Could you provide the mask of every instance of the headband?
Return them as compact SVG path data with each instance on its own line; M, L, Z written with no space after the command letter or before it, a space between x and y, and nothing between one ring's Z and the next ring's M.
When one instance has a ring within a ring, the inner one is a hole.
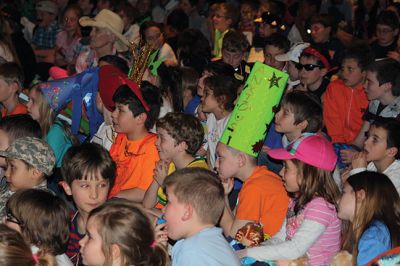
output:
M302 53L309 54L314 56L318 58L323 64L324 68L326 68L329 72L330 68L330 64L327 58L321 53L317 50L311 47L308 47L304 49Z

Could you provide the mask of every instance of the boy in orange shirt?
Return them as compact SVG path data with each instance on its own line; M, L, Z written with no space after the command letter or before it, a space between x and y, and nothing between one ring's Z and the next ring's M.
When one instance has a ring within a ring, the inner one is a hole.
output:
M281 227L286 215L288 207L289 199L280 177L263 166L256 166L256 158L219 142L217 148L217 157L216 168L224 186L225 190L225 209L220 224L223 229L226 236L230 236L234 238L238 230L250 222L262 224L264 233L264 239L268 239L277 233ZM228 195L233 187L233 176L244 182L238 196L238 203L233 214L229 206Z
M368 47L350 47L346 52L342 64L341 78L330 83L323 97L323 115L324 121L328 134L334 143L351 143L357 136L363 123L363 116L368 106L368 100L363 86L366 76L367 67L373 62L373 58Z
M109 195L110 198L115 196L125 198L140 203L142 202L146 191L151 184L154 170L159 157L156 147L157 136L148 130L153 127L155 120L158 116L160 108L161 97L157 88L147 82L142 82L141 88L125 76L114 76L116 85L123 79L123 85L118 88L113 96L113 100L115 103L115 109L112 114L112 120L115 130L118 134L113 145L111 146L110 153L117 166L117 176L113 187Z
M21 69L16 63L12 62L8 62L0 65L0 92L1 114L2 117L9 115L22 114L26 114L27 110L26 106L20 103L18 99L18 92L21 90L23 82L23 74Z

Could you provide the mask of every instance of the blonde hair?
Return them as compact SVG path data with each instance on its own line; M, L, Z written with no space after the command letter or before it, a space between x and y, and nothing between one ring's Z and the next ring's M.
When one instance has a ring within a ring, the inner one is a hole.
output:
M362 235L374 220L380 221L386 225L390 233L392 248L400 245L400 197L395 187L389 178L385 174L374 172L366 171L349 177L346 182L350 185L355 193L363 190L365 194L364 198L359 201L356 195L356 206L359 202L360 207L355 209L353 222L349 224L348 232L345 236L343 247L353 254L353 264L356 265L356 260L358 253L358 244Z
M38 120L38 122L40 125L42 132L42 136L45 137L53 123L54 123L56 115L53 111L45 98L42 91L38 85L31 87L30 91L34 91L36 93L36 97L35 101L36 103L39 107L39 112L40 116Z
M113 261L111 249L113 244L117 244L121 252L121 266L135 265L162 266L170 265L168 254L161 246L156 244L155 239L155 235L153 227L148 217L144 214L142 210L129 201L121 199L114 199L93 210L90 214L88 219L94 219L97 226L97 230L103 241L102 249L106 259L104 266L112 265Z
M296 203L294 209L295 213L299 213L305 206L308 203L315 197L322 197L328 202L335 206L337 211L337 201L340 195L340 192L334 180L331 172L329 171L314 167L296 159L290 160L294 163L297 169L298 177L299 188L299 192L296 196Z

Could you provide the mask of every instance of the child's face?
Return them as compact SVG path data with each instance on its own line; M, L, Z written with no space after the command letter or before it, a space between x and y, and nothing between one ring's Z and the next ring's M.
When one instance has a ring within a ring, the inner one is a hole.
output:
M246 23L251 22L254 20L256 14L256 10L253 10L250 5L246 4L242 4L240 7L240 19L242 23Z
M299 70L296 68L295 63L296 62L290 61L288 63L288 73L291 81L294 81L299 80Z
M180 0L179 3L179 8L181 9L188 15L192 12L195 7L192 6L189 0Z
M168 200L167 204L163 210L168 230L168 237L174 240L178 240L186 237L185 229L184 231L183 226L186 220L187 210L186 204L179 202L173 191L172 187L167 187L166 189Z
M387 139L387 132L385 129L372 125L369 130L368 132L368 136L365 142L364 143L364 151L366 155L366 159L368 162L373 161L379 161L385 158L387 158L388 154Z
M105 261L105 256L103 251L102 246L103 239L99 233L99 229L95 217L91 217L88 221L86 227L86 233L85 237L78 242L81 247L80 252L82 256L83 264L86 265L96 266L100 266L104 265Z
M341 198L339 202L338 212L338 216L339 218L344 220L353 221L356 205L356 196L354 191L352 187L346 182L344 186Z
M212 21L215 29L216 29L221 32L223 32L230 28L232 21L231 19L226 17L226 12L221 8L220 8L216 10L214 16L213 14Z
M36 121L40 119L39 105L38 102L40 96L38 94L33 88L29 93L28 96L29 96L29 100L27 104L27 110L30 116Z
M63 27L65 31L70 32L75 32L77 29L78 31L79 26L78 22L79 18L74 10L70 9L66 11L63 18Z
M308 86L311 86L317 83L322 80L323 77L326 73L326 71L323 71L320 67L316 67L312 70L306 70L303 66L299 71L301 83ZM308 65L312 64L313 65L317 65L317 60L313 58L305 57L301 56L299 62L302 65Z
M56 16L56 15L53 14L45 11L37 11L37 20L38 26L45 27L46 27L55 20Z
M285 188L287 192L298 192L299 190L298 171L296 165L290 160L285 160L282 168L279 174L280 174L284 183Z
M285 65L285 62L283 62L275 60L275 57L278 55L284 54L285 53L284 50L272 45L266 45L264 49L264 63L268 65L277 69L282 70Z
M159 47L160 49L164 42L164 39L163 34L158 27L151 27L147 29L146 28L145 34L144 32L146 44L147 43L158 49Z
M127 104L116 103L115 108L115 109L112 114L112 120L115 131L119 133L125 133L134 131L137 126L136 125L136 121L137 117L135 118L132 112L129 108Z
M283 104L278 112L275 116L275 128L277 132L286 134L287 133L291 133L299 130L297 126L296 124L295 126L295 119L294 114L290 109L288 106L285 106Z
M388 46L394 42L397 35L399 31L398 29L395 30L390 27L391 26L381 24L377 24L376 29L376 33L378 44L385 47L386 46Z
M3 131L5 130L0 129L0 151L4 151L7 150L10 145L9 141L9 137L7 133L7 132ZM0 167L2 167L6 168L7 164L5 159L4 157L0 157Z
M364 85L366 94L369 101L376 100L380 100L385 94L385 87L388 84L384 84L380 85L378 79L377 81L377 77L376 72L368 71L367 72L366 77L366 81Z
M15 95L16 91L13 87L11 83L10 84L7 82L2 78L0 78L0 102L3 103L13 100L13 98Z
M267 23L261 23L260 26L259 33L262 38L266 38L270 36L277 31L276 30L276 29L269 24Z
M201 98L201 102L203 110L203 112L210 113L216 112L220 107L220 105L215 97L213 92L210 88L206 87L205 87L203 95Z
M217 158L216 163L216 169L221 179L223 180L234 177L236 176L238 171L239 165L237 154L235 154L231 151L230 151L226 145L220 142L219 142L216 149Z
M317 43L324 43L328 41L329 41L332 28L330 27L326 27L320 23L316 23L311 25L311 36L314 42Z
M7 168L4 175L7 179L7 182L9 186L10 191L14 192L22 189L31 188L37 185L37 179L34 178L35 176L33 172L35 170L33 167L28 169L24 162L18 159L7 158Z
M363 83L365 79L366 75L366 71L362 71L362 70L359 66L357 61L351 58L347 58L342 61L341 73L344 84L349 87L354 88Z
M241 52L230 52L225 49L223 49L222 52L222 58L223 62L230 65L234 68L236 68L239 66L245 55Z
M86 180L84 179L81 180L75 179L70 186L63 181L63 187L67 195L72 196L77 208L80 213L88 214L94 209L102 205L107 199L110 188L110 184L108 179L104 179L98 172L96 176L88 176Z
M90 47L93 49L99 49L108 45L113 41L111 33L105 28L93 27L90 33Z
M165 129L161 128L157 128L157 132L158 136L156 143L156 146L161 160L172 160L175 158L179 151L180 147L172 137Z

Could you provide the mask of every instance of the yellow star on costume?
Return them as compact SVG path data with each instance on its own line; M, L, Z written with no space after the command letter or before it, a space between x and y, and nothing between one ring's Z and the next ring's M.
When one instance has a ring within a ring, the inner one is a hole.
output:
M279 88L279 82L278 84L279 80L283 77L278 77L274 74L276 73L274 71L272 77L268 79L270 82L270 87L269 85L270 90L273 86L277 86L275 87Z

